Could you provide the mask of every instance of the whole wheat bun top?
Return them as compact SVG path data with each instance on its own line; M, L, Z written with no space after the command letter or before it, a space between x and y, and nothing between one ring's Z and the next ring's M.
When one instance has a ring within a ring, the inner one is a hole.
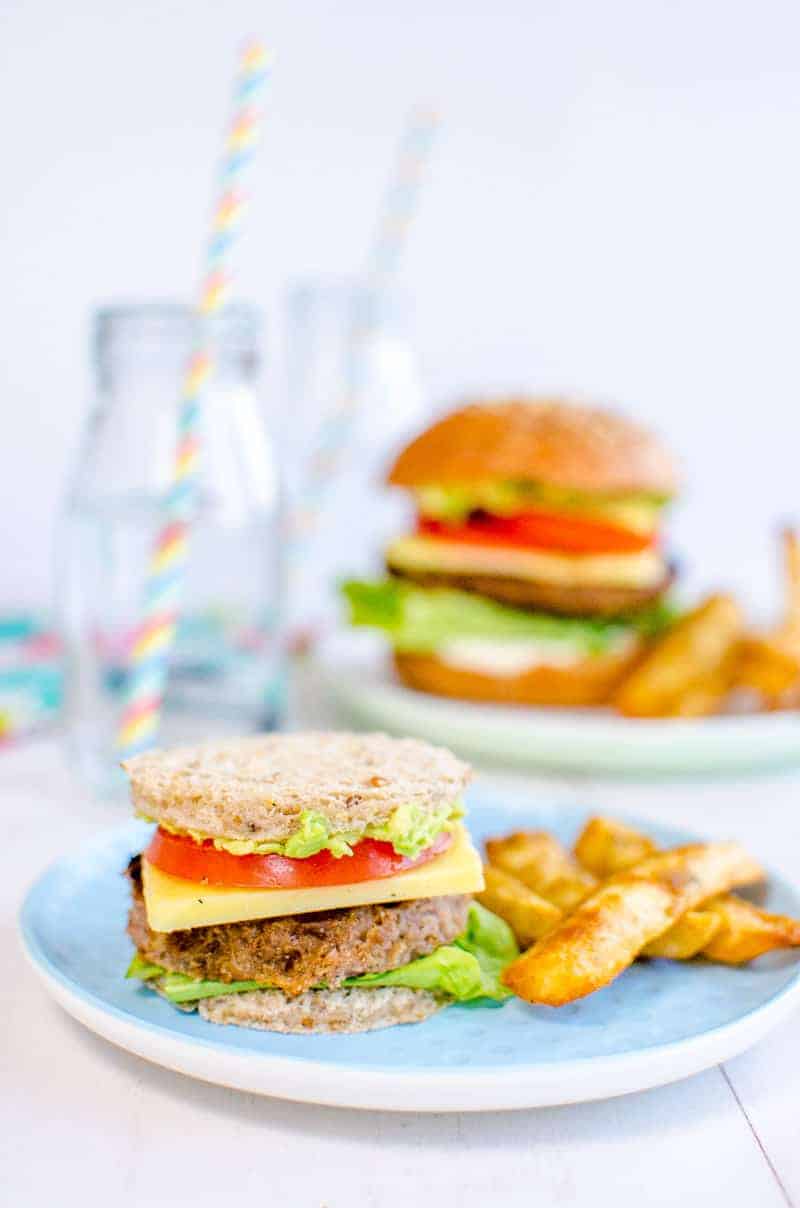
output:
M399 454L387 478L390 485L417 487L431 484L454 485L500 479L523 479L581 491L673 493L677 484L676 468L669 454L656 437L631 420L610 411L582 406L558 399L510 398L471 404L445 416L420 435Z
M471 769L446 750L418 740L389 738L386 734L312 733L272 734L146 753L127 760L123 765L130 778L133 804L139 813L181 829L198 830L210 836L233 839L283 840L297 830L300 813L311 809L326 817L332 832L357 830L386 821L398 805L411 805L432 812L457 801L471 777Z

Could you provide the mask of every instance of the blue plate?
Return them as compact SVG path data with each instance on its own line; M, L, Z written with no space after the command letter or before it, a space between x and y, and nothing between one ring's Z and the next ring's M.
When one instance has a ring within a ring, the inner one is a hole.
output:
M129 892L122 871L130 855L141 850L152 828L137 821L99 837L46 871L28 894L21 915L22 936L31 963L57 1001L76 1018L107 1039L143 1057L192 1076L257 1093L333 1105L406 1110L477 1110L545 1105L602 1098L672 1081L724 1060L754 1043L800 1003L800 953L772 953L745 967L732 968L705 963L639 962L610 986L582 1001L560 1009L533 1007L516 1000L504 1006L452 1006L423 1023L356 1035L290 1036L210 1024L195 1014L184 1014L124 975L133 947L124 932ZM550 829L571 842L588 815L584 811L536 807L511 815L499 805L474 796L468 821L475 839L523 825ZM800 916L800 895L773 876L765 904L770 909ZM633 821L664 846L697 839L695 834Z

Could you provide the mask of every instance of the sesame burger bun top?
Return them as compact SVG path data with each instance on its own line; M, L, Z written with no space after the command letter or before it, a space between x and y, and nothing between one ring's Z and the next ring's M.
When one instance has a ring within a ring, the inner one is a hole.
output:
M196 830L213 837L256 840L283 840L297 830L301 814L308 809L325 816L332 833L363 831L368 824L384 824L398 806L410 806L425 814L456 803L471 778L471 769L446 750L416 739L395 739L383 734L358 734L333 732L263 735L141 754L122 764L130 778L133 804L138 813L181 830Z
M389 484L409 488L431 485L464 485L492 480L526 480L585 492L673 494L677 486L677 472L670 455L655 436L622 415L557 399L510 398L470 404L444 417L420 435L400 453L388 476Z

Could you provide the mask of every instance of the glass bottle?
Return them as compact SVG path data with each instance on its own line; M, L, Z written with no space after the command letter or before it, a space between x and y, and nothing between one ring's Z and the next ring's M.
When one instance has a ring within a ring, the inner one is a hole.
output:
M336 583L344 576L365 572L377 559L386 535L401 528L403 504L384 489L383 477L393 454L429 419L410 331L408 302L391 290L377 290L357 278L300 280L292 284L287 297L288 381L291 421L280 434L282 463L287 466L291 507L305 516L307 533L306 539L294 537L290 550L290 620L295 633L315 635L325 628L337 610Z
M95 316L93 347L96 392L61 519L57 553L58 605L67 658L66 721L71 759L100 791L119 783L115 738L128 680L127 657L141 614L150 553L163 521L163 500L171 480L180 392L186 364L197 337L195 314L182 306L141 305L100 310ZM202 400L197 513L191 528L178 631L169 658L169 677L157 744L161 746L234 732L274 728L280 720L283 697L283 639L282 494L272 449L259 409L255 386L259 367L259 319L255 309L238 305L207 321L215 369Z

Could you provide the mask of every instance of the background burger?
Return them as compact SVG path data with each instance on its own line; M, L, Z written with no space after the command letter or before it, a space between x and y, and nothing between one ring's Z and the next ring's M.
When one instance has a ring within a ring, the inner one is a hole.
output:
M660 547L661 513L676 489L676 474L671 458L654 436L620 415L557 401L514 399L470 405L443 418L413 441L397 458L387 482L412 492L417 518L414 532L396 539L385 552L389 578L374 583L350 582L345 585L353 623L381 627L391 640L398 676L411 687L455 697L546 705L587 705L605 702L640 654L644 641L668 625L671 616L663 601L673 575Z
M499 975L518 950L509 925L471 899L484 885L480 859L462 822L462 794L471 770L445 750L412 739L396 740L379 734L311 733L265 736L141 755L126 762L136 812L158 825L141 854L134 855L127 870L132 892L128 931L136 950L128 973L182 1009L197 1010L209 1021L287 1032L352 1032L421 1020L451 1002L510 996Z

